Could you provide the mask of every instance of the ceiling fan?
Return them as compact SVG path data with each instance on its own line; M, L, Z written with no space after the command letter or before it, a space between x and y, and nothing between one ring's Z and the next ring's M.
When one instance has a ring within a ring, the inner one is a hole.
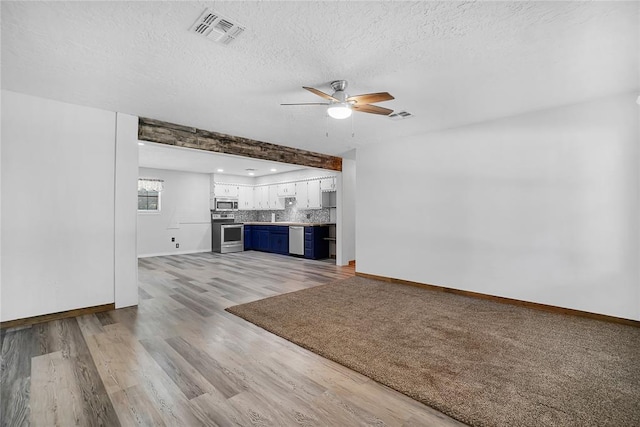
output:
M305 89L329 101L328 103L289 103L280 105L326 105L328 115L333 118L340 119L344 119L350 117L353 110L361 112L382 115L386 116L394 112L393 110L370 104L391 100L395 98L387 92L374 93L350 96L345 92L348 82L345 80L337 80L330 83L335 93L329 95L317 89L310 87L302 87Z

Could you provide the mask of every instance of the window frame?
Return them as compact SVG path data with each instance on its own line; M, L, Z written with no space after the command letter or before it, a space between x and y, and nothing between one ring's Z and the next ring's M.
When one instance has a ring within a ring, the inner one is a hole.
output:
M137 209L138 214L159 214L161 213L162 201L162 190L161 190L157 192L157 209ZM154 180L156 179L150 178L138 178L138 181L143 180ZM139 192L143 190L138 190L138 198L141 196ZM139 203L138 206L139 208Z

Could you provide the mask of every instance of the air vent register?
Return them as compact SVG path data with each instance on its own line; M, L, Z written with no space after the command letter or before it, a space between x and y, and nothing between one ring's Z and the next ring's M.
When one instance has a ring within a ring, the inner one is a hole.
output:
M217 12L207 8L202 13L191 27L190 31L221 44L227 45L231 43L245 31L245 27L239 24L233 20L223 16Z
M392 120L400 120L410 118L414 115L406 111L398 111L400 112L395 112L387 116Z

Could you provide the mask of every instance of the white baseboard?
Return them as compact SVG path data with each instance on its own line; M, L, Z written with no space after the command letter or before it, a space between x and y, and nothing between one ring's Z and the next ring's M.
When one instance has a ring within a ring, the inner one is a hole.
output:
M199 249L197 250L175 251L163 253L144 254L140 254L136 257L139 258L143 258L152 257L163 256L178 255L193 254L198 253L211 252L211 250L209 249Z

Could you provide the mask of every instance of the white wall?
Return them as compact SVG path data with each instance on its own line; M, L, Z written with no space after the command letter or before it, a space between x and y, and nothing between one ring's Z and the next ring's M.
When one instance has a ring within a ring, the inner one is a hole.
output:
M138 274L137 251L137 189L138 167L138 117L117 113L116 140L115 199L115 257L114 261L115 281L115 303L117 309L138 304L138 285L137 280Z
M258 177L242 176L219 173L214 174L214 182L235 184L258 185L295 181L314 178L332 176L337 176L340 174L334 171L321 169L309 168L301 169L287 172L271 174Z
M245 176L232 175L226 174L216 173L212 174L214 178L213 177L214 182L223 183L236 184L255 185L255 177Z
M336 256L336 260L337 265L347 265L349 261L356 260L356 244L355 237L356 229L355 218L356 204L355 200L356 192L356 160L344 157L342 164L342 172L339 180L338 191L338 195L340 202L338 205L338 219L337 230L338 243Z
M211 251L211 225L209 201L210 193L210 175L206 174L145 168L139 168L139 176L143 178L155 178L164 180L164 189L161 196L161 212L157 214L151 213L138 213L138 233L137 244L139 257L202 252ZM171 242L172 237L176 238L176 242ZM180 247L176 249L175 244L179 243Z
M334 171L321 169L307 168L270 175L266 175L255 178L255 185L267 184L296 181L300 180L340 175L339 173Z
M1 320L4 321L114 302L114 180L116 113L72 105L2 90L2 163L1 172L2 197L1 230L2 235Z
M639 241L639 117L634 93L422 136L358 149L356 220L357 271L367 273L640 320Z

